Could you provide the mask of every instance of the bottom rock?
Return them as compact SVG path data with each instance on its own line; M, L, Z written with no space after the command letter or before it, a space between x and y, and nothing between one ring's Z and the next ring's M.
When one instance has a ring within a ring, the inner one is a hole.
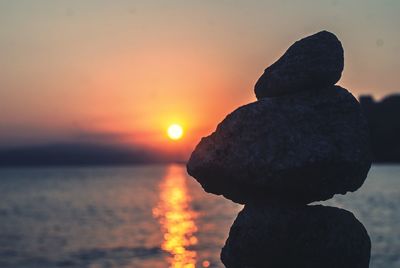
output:
M337 208L318 205L314 206L286 207L271 207L246 205L244 209L240 212L231 229L225 245L221 253L221 259L227 268L256 268L303 267L312 268L316 267L333 268L346 267L359 268L369 267L371 243L367 232L363 225L357 220L351 212Z

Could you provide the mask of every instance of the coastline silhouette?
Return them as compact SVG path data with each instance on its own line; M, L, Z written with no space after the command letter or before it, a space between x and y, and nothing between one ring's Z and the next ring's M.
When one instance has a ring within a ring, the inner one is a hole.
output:
M155 150L110 144L88 143L58 143L54 144L35 145L0 148L0 166L40 166L97 165L121 165L151 163L184 163L187 158L183 155L169 155ZM370 130L371 138L370 136L373 158L373 162L378 163L400 163L400 120L397 119L400 112L400 95L394 94L385 97L380 101L375 101L373 97L369 95L360 95L359 101Z
M400 162L400 122L399 118L400 112L400 94L393 94L385 97L380 101L375 101L373 97L369 95L362 95L359 99L361 107L368 122L370 130L372 151L373 153L373 162L386 163L391 162L396 163Z

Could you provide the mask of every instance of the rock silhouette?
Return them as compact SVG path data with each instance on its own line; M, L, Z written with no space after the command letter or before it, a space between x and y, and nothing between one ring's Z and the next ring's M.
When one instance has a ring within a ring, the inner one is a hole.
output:
M225 118L218 126L216 131L198 144L187 165L188 172L197 179L206 191L216 194L221 194L235 202L245 204L255 199L270 202L274 201L305 204L315 201L326 200L339 193L344 194L348 191L355 191L363 184L371 164L371 155L368 144L368 133L367 124L361 112L359 102L346 90L337 86L331 86L323 89L305 91L298 94L277 98L266 98L239 108Z
M265 70L264 74L260 77L255 86L255 93L258 99L268 97L280 96L294 93L300 91L312 89L320 89L334 84L340 79L344 64L343 49L341 43L335 35L326 31L322 31L302 39L294 43L286 52L283 56Z
M334 34L324 31L298 41L275 63L268 67L255 86L257 101L241 107L228 115L211 135L202 139L193 152L187 164L187 170L202 186L207 192L222 195L231 200L245 205L231 228L229 236L221 254L221 259L227 268L300 267L369 267L371 243L367 231L351 212L336 208L306 205L314 201L325 200L335 195L357 190L364 182L371 164L371 156L367 124L357 100L345 89L334 85L340 78L343 67L343 47Z
M231 228L227 242L222 250L221 257L227 267L333 267L368 267L371 245L370 239L364 227L354 216L351 212L339 208L319 206L281 207L275 207L246 205L240 213Z

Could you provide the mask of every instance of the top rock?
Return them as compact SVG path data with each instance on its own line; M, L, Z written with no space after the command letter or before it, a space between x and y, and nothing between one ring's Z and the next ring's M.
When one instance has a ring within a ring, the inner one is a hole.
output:
M283 56L265 70L264 74L260 77L255 86L255 92L257 99L293 94L302 91L311 89L324 88L335 84L340 79L344 64L344 52L341 43L335 35L327 31L322 31L302 39L296 42L287 50Z

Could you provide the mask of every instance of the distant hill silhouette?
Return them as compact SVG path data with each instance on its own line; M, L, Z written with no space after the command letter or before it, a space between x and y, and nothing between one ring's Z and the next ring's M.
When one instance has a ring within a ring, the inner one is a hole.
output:
M364 96L360 96L360 103L368 121L370 127L372 148L374 156L374 162L400 162L400 95L391 95L378 102L374 100L371 96L366 95Z
M11 166L55 166L78 165L123 165L153 163L161 163L184 162L183 156L167 154L158 151L124 145L87 143L61 143L57 144L24 146L0 149L0 167ZM374 162L400 162L400 94L388 96L379 102L368 95L360 96L359 100L362 108L367 118L370 127L372 148L374 157Z
M179 158L142 148L137 148L130 146L102 144L80 143L64 143L62 144L38 145L4 149L0 149L0 166L59 166L82 165L124 165L133 164L183 162Z

